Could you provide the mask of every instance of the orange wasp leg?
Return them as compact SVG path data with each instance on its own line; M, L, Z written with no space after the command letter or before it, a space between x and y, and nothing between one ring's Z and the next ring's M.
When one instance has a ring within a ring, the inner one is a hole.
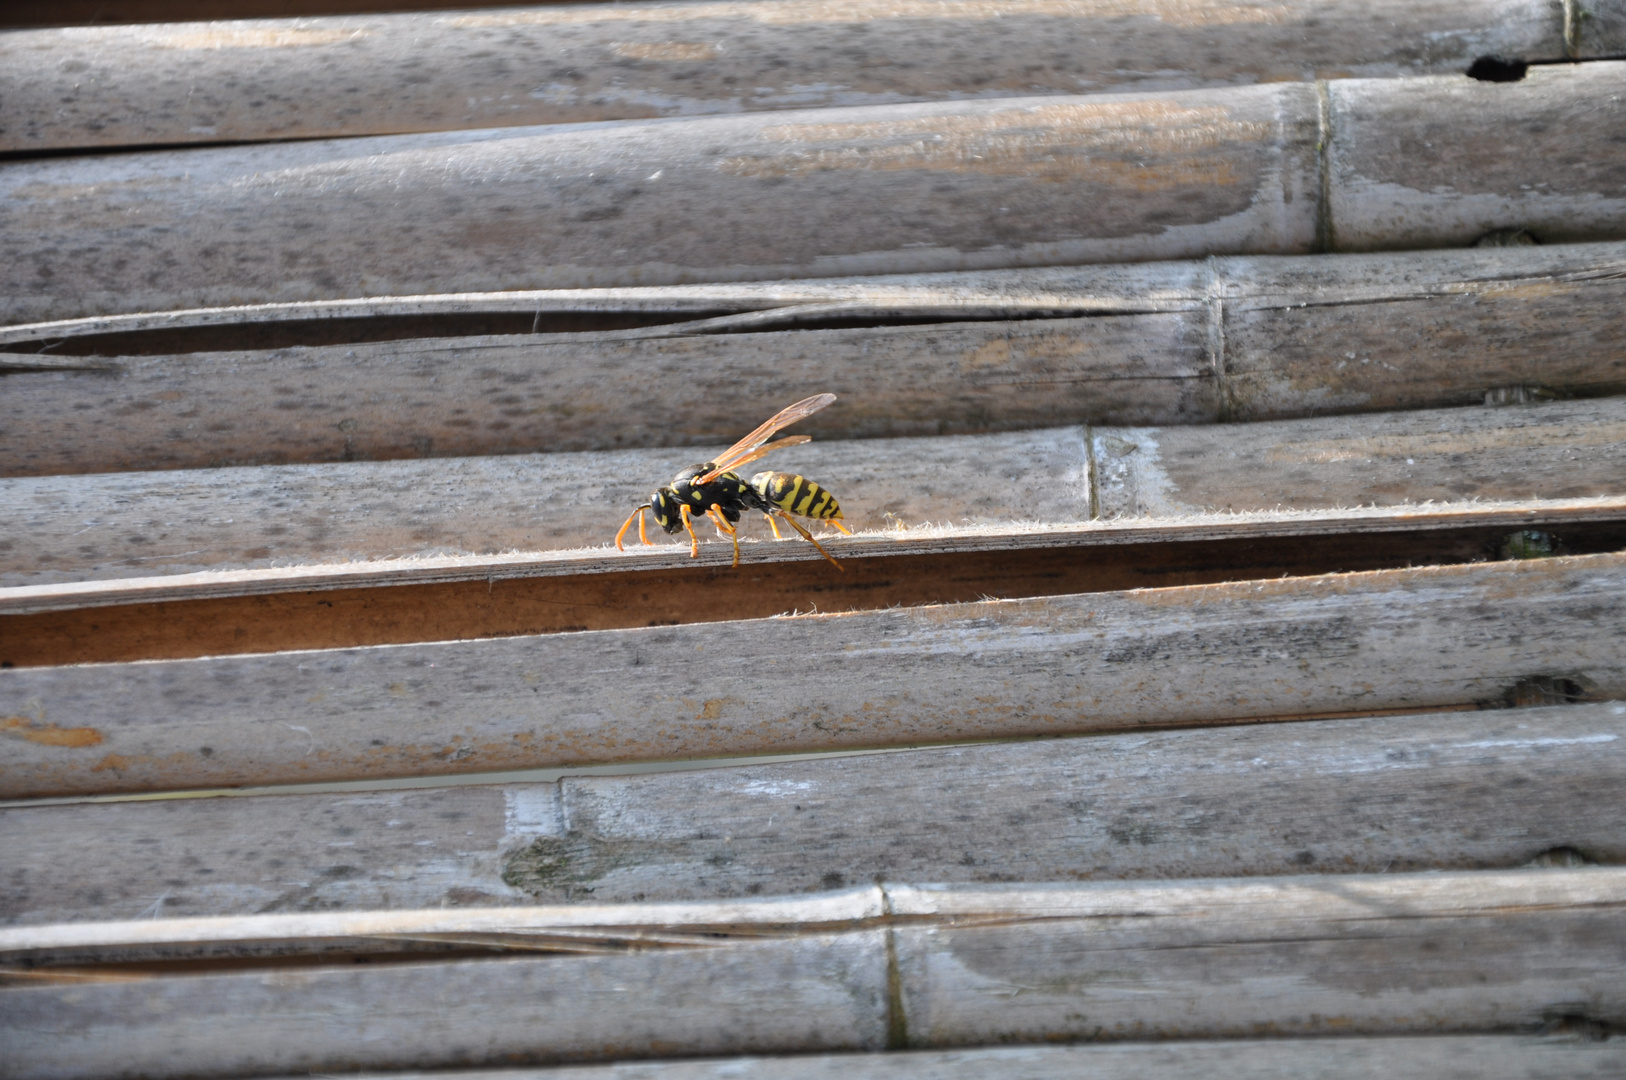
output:
M770 525L770 527L776 540L782 540L783 538L779 531L773 514L764 513Z
M636 509L619 530L615 539L615 545L618 550L624 550L623 541L625 535L629 530L635 518L638 522L640 539L646 544L650 544L645 531L643 515L644 510L648 509L651 504L644 504Z
M812 543L825 558L840 571L844 570L840 563L830 555L808 530L781 510L774 516L780 516L790 525L805 539Z
M714 505L707 512L718 529L720 535L725 535L733 542L733 567L738 567L740 558L736 528L728 524L726 520Z
M691 558L698 558L698 538L693 528L691 518L691 509L687 503L680 503L680 512L683 525L691 539Z

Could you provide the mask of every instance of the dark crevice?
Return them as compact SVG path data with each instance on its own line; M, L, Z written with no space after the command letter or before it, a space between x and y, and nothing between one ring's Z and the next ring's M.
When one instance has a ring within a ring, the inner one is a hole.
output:
M27 356L13 353L8 355L0 348L0 376L15 374L32 374L51 371L58 372L89 372L113 375L120 374L122 369L115 363L89 358L79 361L58 361L51 357Z
M909 1049L909 1039L903 976L899 965L896 926L899 921L893 906L891 894L882 877L878 876L875 883L879 889L883 907L887 993L886 1016L886 1049L899 1051Z
M1522 869L1566 869L1602 865L1601 861L1573 847L1561 846L1543 851L1523 865Z
M1566 1039L1579 1042L1600 1042L1609 1040L1619 1033L1617 1028L1606 1020L1579 1012L1573 1013L1548 1014L1540 1030L1542 1036L1549 1039Z
M1521 81L1526 75L1530 66L1526 60L1490 55L1480 57L1473 61L1465 73L1470 78L1484 82L1508 83Z
M201 975L264 970L353 968L358 965L378 966L487 959L511 959L519 951L533 955L579 954L590 950L566 947L524 947L517 949L496 945L480 949L452 944L441 947L429 942L413 948L381 953L376 944L309 952L263 953L259 955L163 957L134 961L100 961L93 958L76 962L54 962L50 959L0 965L0 986L79 985L87 981Z
M798 331L866 329L997 321L1014 323L1062 318L1130 316L1166 309L1129 307L1107 311L1058 309L1031 310L935 311L919 313L787 310L781 318L768 311L737 310L518 311L362 316L230 323L110 331L0 342L0 354L58 357L118 357L339 346L396 341L562 334L589 334L671 327L671 333L652 336L689 336ZM750 316L737 323L684 329L685 325L713 319ZM0 372L36 370L32 364L7 365L0 359Z
M1602 700L1590 691L1584 679L1547 675L1520 677L1506 690L1502 704L1508 708L1542 707Z
M1488 232L1476 239L1472 246L1476 248L1499 247L1521 247L1540 246L1541 240L1525 228L1503 228Z
M55 356L136 356L347 345L404 340L562 333L592 333L643 328L734 314L731 310L705 311L611 311L545 312L519 311L341 317L139 329L10 342L0 345L0 352Z
M86 145L0 151L0 163L93 157L100 159L152 153L202 151L231 148L253 147L278 144L385 137L394 134L418 134L412 132L390 133L361 132L350 134L278 136L270 135L255 138L176 142L127 143L112 145ZM420 133L427 134L440 129L431 129Z
M1319 180L1315 230L1312 252L1316 254L1327 254L1337 250L1337 237L1332 215L1332 201L1333 187L1331 155L1334 135L1332 128L1332 112L1329 87L1326 80L1316 80L1315 87L1317 100L1318 130L1316 149Z
M449 9L494 8L535 5L536 0L9 0L0 6L0 28L28 28L117 25L135 23L184 22L229 19L309 17Z

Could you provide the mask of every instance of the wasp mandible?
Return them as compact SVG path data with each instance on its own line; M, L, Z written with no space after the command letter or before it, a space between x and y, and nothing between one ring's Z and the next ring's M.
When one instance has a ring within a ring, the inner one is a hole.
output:
M809 436L793 436L767 442L776 432L835 402L834 394L822 394L804 399L780 411L712 461L686 468L630 515L616 535L616 548L624 551L623 540L636 518L641 541L649 545L642 512L651 510L657 522L670 536L685 528L691 539L691 557L698 557L698 540L690 519L703 514L710 517L722 535L728 535L734 546L733 566L740 564L736 525L745 510L757 510L764 513L776 538L781 538L777 522L783 519L839 570L841 566L791 514L826 521L847 534L835 496L812 481L792 473L766 471L755 474L748 483L733 470L774 450L811 441Z

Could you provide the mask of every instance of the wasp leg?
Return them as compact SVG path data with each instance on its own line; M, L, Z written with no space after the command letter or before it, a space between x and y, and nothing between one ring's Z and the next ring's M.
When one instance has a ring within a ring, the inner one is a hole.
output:
M720 535L725 535L733 542L733 567L737 567L739 563L739 552L736 528L726 522L719 510L714 506L707 512L717 527Z
M842 534L852 536L851 532L843 522L834 518L825 519L826 523L838 529Z
M691 509L687 503L682 503L679 507L683 526L687 531L691 539L691 558L698 558L698 538L693 528L691 518Z
M779 531L773 514L765 512L765 516L770 524L770 527L776 540L782 540L783 537Z
M775 516L780 516L790 525L805 539L812 543L827 560L840 571L843 569L838 561L834 559L804 527L786 514L781 511Z
M644 504L636 509L619 530L615 538L615 545L618 550L624 550L623 543L623 538L630 528L635 517L638 521L640 538L646 545L650 543L645 534L644 526L643 511L649 508L650 504Z

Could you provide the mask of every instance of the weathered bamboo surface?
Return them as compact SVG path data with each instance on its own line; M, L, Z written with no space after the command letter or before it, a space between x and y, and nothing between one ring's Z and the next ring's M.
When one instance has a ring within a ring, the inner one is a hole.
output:
M800 1073L1108 1075L1436 1073L1480 1064L1512 1076L1618 1074L1607 1046L1537 1047L1626 1031L1626 508L1626 242L1626 213L1626 0L1448 0L1428 11L1339 0L740 0L552 5L519 9L0 34L0 231L13 240L0 282L0 794L0 1075L27 1077L221 1077L504 1068L599 1063L599 1077L782 1074L765 1055L801 1054ZM647 489L789 400L827 389L843 399L804 430L826 440L773 460L835 487L860 535L834 540L840 571L803 543L749 537L737 568L721 543L613 552L602 545ZM405 778L438 787L229 795L209 788ZM637 774L498 784L501 770L612 763ZM719 769L700 759L825 749L869 752ZM1522 81L1490 85L1452 73L1489 54ZM1162 1039L1164 1046L987 1050L988 1045ZM1539 248L1416 251L1530 240Z
M1357 505L1398 505L1475 499L1576 497L1618 492L1626 487L1626 398L1566 403L1548 413L1547 407L1435 410L1258 424L1091 430L1097 514L1104 518L1188 515L1206 510L1255 511L1270 507L1320 509Z
M1280 1034L1435 1034L1467 1030L1539 1030L1558 1014L1610 1026L1626 1012L1626 938L1620 930L1626 871L1597 870L1209 881L1127 885L885 886L883 927L832 932L817 926L763 939L758 920L742 920L743 935L620 953L168 974L46 970L0 990L11 1075L30 1078L214 1075L532 1063L669 1055L933 1047L978 1042Z
M1517 84L1480 83L1457 76L1235 87L1214 90L895 105L586 126L553 126L17 162L0 174L0 231L23 239L0 276L5 323L212 305L477 290L615 286L1142 260L1233 253L1301 253L1316 249L1466 245L1491 228L1530 228L1545 242L1618 239L1626 227L1626 160L1613 143L1571 135L1621 126L1623 62L1538 67ZM1512 152L1505 132L1522 132Z
M1524 676L1560 677L1590 696L1626 696L1626 554L1548 559L798 617L402 646L139 663L0 670L0 709L11 735L0 746L0 795L10 797L300 782L1087 732L1268 717L1421 708L1505 701Z
M26 239L0 280L0 322L208 305L487 289L614 286L1202 256L1213 252L1310 250L1317 179L1315 91L1303 83L1138 96L1052 97L813 110L708 118L510 129L19 162L0 174L0 232ZM95 261L67 256L91 245L99 250Z
M1410 878L1390 884L1381 878L1170 886L1163 905L1147 886L1043 887L889 887L888 902L894 916L994 922L1017 903L1036 919L1002 925L898 926L895 947L908 1044L922 1046L1113 1037L1164 1037L1360 1031L1437 1031L1536 1027L1548 1018L1523 1003L1569 993L1581 1012L1615 1024L1626 1010L1626 937L1621 931L1618 871L1558 871L1551 876L1508 874ZM1129 905L1098 902L1111 894L1147 905L1129 916ZM1545 906L1518 909L1521 900Z
M1616 794L1626 774L1626 703L1602 703L1282 723L947 748L620 777L565 777L560 782L17 807L0 810L0 923L18 926L144 919L159 933L169 920L219 916L591 902L686 901L796 894L879 880L1054 881L1515 868L1556 850L1607 864L1626 863L1626 815Z
M745 944L726 949L671 949L602 956L507 958L80 982L79 1008L68 1005L75 992L64 984L0 988L0 1037L9 1047L8 1075L21 1078L212 1076L253 1076L272 1071L463 1066L695 1054L882 1049L885 1044L886 981L884 931L872 930Z
M1136 0L920 0L882 5L824 0L736 0L728 2L555 5L497 11L34 30L0 38L0 152L346 136L1000 96L1178 88L1327 77L1458 74L1481 56L1569 59L1580 10L1549 0L1458 0L1421 6L1397 0L1271 0L1267 2Z
M1360 506L1412 507L1444 524L1450 506L1483 513L1511 501L1555 510L1557 501L1626 495L1626 397L1506 407L1386 413L1254 424L1153 428L1063 428L994 435L819 442L775 456L774 466L809 475L837 492L849 528L899 542L1006 531L1009 544L1091 520L1188 519L1218 512L1331 511ZM628 513L687 463L715 452L672 449L0 479L0 518L6 519L0 612L40 595L11 592L18 587L364 561L567 551L582 568L616 565L604 549ZM758 519L746 521L742 534L765 541L770 533ZM221 595L227 583L215 577L207 579L210 595ZM309 573L287 579L292 586L311 587ZM428 568L402 564L403 576Z
M1585 0L1584 4L1577 6L1585 11L1585 17L1575 24L1573 36L1576 55L1586 57L1619 56L1626 52L1626 8L1614 0Z
M612 1064L444 1073L447 1080L843 1080L856 1076L881 1080L978 1080L995 1075L1029 1080L1185 1080L1193 1075L1223 1076L1235 1080L1280 1080L1287 1077L1314 1076L1323 1080L1365 1080L1378 1075L1401 1080L1433 1080L1458 1076L1487 1080L1614 1080L1619 1071L1619 1046L1577 1037L1503 1035L1316 1038L1017 1046L934 1051L629 1062ZM356 1080L386 1080L386 1074L367 1074ZM427 1080L420 1073L409 1080Z
M1512 222L1544 241L1600 239L1620 228L1626 196L1626 158L1607 150L1588 133L1621 131L1626 117L1617 84L1626 65L1614 64L1573 85L1590 90L1564 94L1546 69L1533 69L1529 94L1498 101L1469 89L1517 89L1525 84L1484 84L1449 78L1422 79L1407 93L1385 92L1380 82L1340 79L1326 84L1328 119L1326 203L1328 246L1339 251L1401 246L1459 245L1475 239L1474 222ZM1543 174L1512 182L1513 162L1525 151L1544 156ZM1581 204L1596 201L1601 214L1576 215ZM1448 197L1439 196L1442 183L1452 188Z
M399 299L359 304L189 312L17 327L0 337L5 406L0 415L0 475L26 475L681 445L722 447L777 406L822 389L842 399L797 428L820 438L932 436L1073 424L1162 425L1482 403L1492 391L1525 390L1588 396L1626 390L1626 244L1591 244L1541 248L1279 258L663 289ZM519 314L525 327L560 314L690 318L707 310L737 313L730 319L603 333L556 333L190 352L172 335L195 331L255 338L291 322L316 329L355 321ZM151 356L79 357L59 352L163 348L175 349ZM819 330L830 317L884 325Z

